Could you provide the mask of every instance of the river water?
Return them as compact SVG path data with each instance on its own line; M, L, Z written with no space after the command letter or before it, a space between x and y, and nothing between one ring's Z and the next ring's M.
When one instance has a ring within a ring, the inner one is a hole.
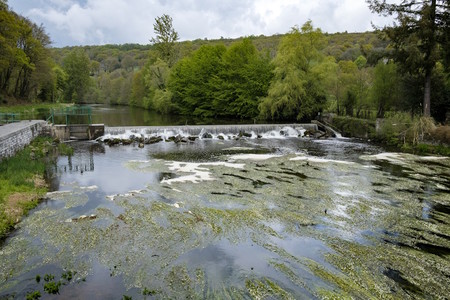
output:
M44 299L120 299L125 295L138 299L210 299L274 299L369 298L427 299L444 298L450 296L450 159L385 152L382 148L351 139L317 140L272 134L258 138L247 138L238 140L200 139L190 143L162 142L139 148L137 144L110 147L98 142L73 142L74 156L60 158L49 170L54 191L20 223L14 233L0 248L0 298L23 299L29 292L40 291ZM45 281L36 282L36 274L43 278L49 273L62 283L57 296L44 292ZM68 270L73 275L71 280L67 279Z

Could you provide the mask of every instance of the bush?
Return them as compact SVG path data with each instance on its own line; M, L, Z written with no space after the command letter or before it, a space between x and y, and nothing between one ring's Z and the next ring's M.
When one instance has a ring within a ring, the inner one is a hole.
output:
M375 135L375 121L350 117L334 116L332 121L332 125L340 132L346 137L369 138L373 138Z

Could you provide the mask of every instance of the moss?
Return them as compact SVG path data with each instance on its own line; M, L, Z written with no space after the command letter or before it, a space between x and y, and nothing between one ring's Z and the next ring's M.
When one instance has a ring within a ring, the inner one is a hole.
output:
M48 293L49 294L59 294L59 289L61 285L61 282L58 281L58 282L51 281L44 284L44 291Z
M270 299L274 298L279 299L295 299L290 293L286 291L277 284L266 278L262 280L255 279L251 280L246 280L245 285L249 294L255 299Z
M375 121L371 120L349 117L335 116L332 121L332 125L340 132L346 137L367 138L375 138Z
M31 292L26 295L26 300L36 300L40 298L41 296L41 295L40 291L33 291L35 292Z

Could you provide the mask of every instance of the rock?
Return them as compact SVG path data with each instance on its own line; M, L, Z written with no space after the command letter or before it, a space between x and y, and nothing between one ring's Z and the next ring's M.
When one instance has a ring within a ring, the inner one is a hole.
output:
M197 140L198 138L198 136L189 136L188 139L189 141L193 141L192 142Z
M240 131L239 133L239 137L244 137L251 138L252 136L252 134L244 132L245 131Z
M140 142L138 146L140 148L144 148L144 143Z
M154 137L147 138L144 140L144 144L151 144L158 143L164 140L159 136L152 136Z
M206 132L202 135L202 139L211 139L213 137L210 133Z
M225 139L223 135L219 135L218 138L220 140L224 140Z
M180 135L177 135L173 141L176 143L187 143L188 141L188 139Z
M261 137L263 136L258 134L257 137L259 139L263 138Z
M133 141L130 139L125 139L123 140L122 141L122 145L128 145L132 144Z
M306 130L303 135L305 137L309 137L313 136L313 134L310 130Z
M107 144L109 145L107 146L111 146L118 145L120 143L120 139L116 138L108 140Z

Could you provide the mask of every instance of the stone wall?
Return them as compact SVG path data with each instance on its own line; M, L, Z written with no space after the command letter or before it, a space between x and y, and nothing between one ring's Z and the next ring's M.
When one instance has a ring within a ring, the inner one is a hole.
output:
M43 121L23 121L21 122L15 123L2 126L1 130L0 139L0 161L4 158L12 156L18 151L22 149L29 144L35 138L41 134L44 129L47 125L47 122Z

